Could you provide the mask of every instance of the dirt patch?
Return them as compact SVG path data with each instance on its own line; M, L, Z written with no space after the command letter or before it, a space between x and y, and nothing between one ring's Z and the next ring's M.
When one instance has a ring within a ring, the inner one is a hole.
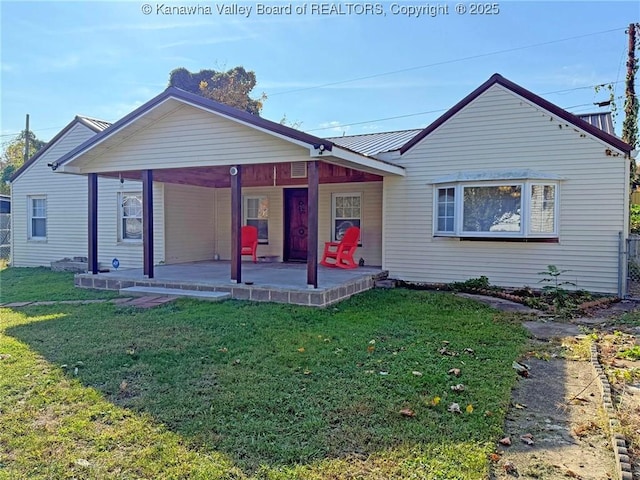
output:
M512 403L505 422L505 434L511 441L511 446L498 445L500 459L494 465L492 478L496 480L517 478L528 479L546 479L550 480L573 478L588 480L616 479L616 465L608 431L595 371L589 362L559 359L543 360L533 358L525 360L530 368L529 378L522 378L513 392Z

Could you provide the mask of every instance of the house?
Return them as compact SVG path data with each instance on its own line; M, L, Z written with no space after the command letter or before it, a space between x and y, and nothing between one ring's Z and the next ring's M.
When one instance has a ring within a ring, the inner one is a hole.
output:
M338 239L345 226L356 225L362 229L357 256L368 265L379 265L393 278L422 283L462 281L485 274L496 286L535 286L549 263L570 271L567 278L588 291L619 293L625 270L618 250L628 231L629 166L632 149L620 139L496 74L425 129L337 138L320 138L171 87L112 125L78 117L13 178L12 191L15 215L13 265L40 265L64 256L87 255L93 275L117 256L121 268L142 268L145 278L154 278L154 266L219 259L230 260L230 282L243 282L239 238L242 224L255 224L260 232L259 255L308 264L306 287L317 288L319 258L324 242Z

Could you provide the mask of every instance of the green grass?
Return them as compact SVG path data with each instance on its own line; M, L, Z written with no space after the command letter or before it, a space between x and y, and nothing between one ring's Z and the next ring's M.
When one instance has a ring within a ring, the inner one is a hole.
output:
M33 268L0 268L0 303L7 303L29 301L40 301L79 300L105 298L112 298L118 296L118 292L81 289L74 287L74 274L67 272L53 272L48 268L43 267Z
M500 435L515 375L510 363L525 349L525 331L483 306L451 295L398 289L368 292L325 310L283 305L230 301L219 304L184 300L150 310L135 310L107 304L42 306L0 311L0 438L0 478L124 478L387 479L482 479L488 477L488 457ZM446 408L454 400L463 408L473 404L473 413L451 414ZM444 340L458 356L440 355ZM462 370L461 378L451 378L446 372L454 366ZM459 382L467 386L463 393L453 393L449 387ZM398 414L405 407L415 411L413 419ZM431 402L435 396L443 398L435 408Z

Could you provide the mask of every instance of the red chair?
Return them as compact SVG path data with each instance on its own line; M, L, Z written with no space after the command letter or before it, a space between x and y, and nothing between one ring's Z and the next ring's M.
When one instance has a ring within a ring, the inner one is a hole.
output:
M241 255L251 255L254 263L256 264L257 260L256 253L257 255L258 237L258 229L254 226L247 226L242 226L241 233Z
M329 267L337 267L347 269L357 268L359 264L353 259L358 246L358 240L360 235L360 231L359 227L349 227L340 242L325 242L324 252L320 264Z

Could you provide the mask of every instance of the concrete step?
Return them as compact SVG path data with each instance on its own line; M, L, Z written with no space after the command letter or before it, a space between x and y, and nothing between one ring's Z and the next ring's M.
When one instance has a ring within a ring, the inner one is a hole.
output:
M134 286L126 288L120 289L120 295L139 296L158 295L163 296L182 297L193 298L201 300L214 301L219 301L231 298L230 293L222 292L203 291L157 287Z

